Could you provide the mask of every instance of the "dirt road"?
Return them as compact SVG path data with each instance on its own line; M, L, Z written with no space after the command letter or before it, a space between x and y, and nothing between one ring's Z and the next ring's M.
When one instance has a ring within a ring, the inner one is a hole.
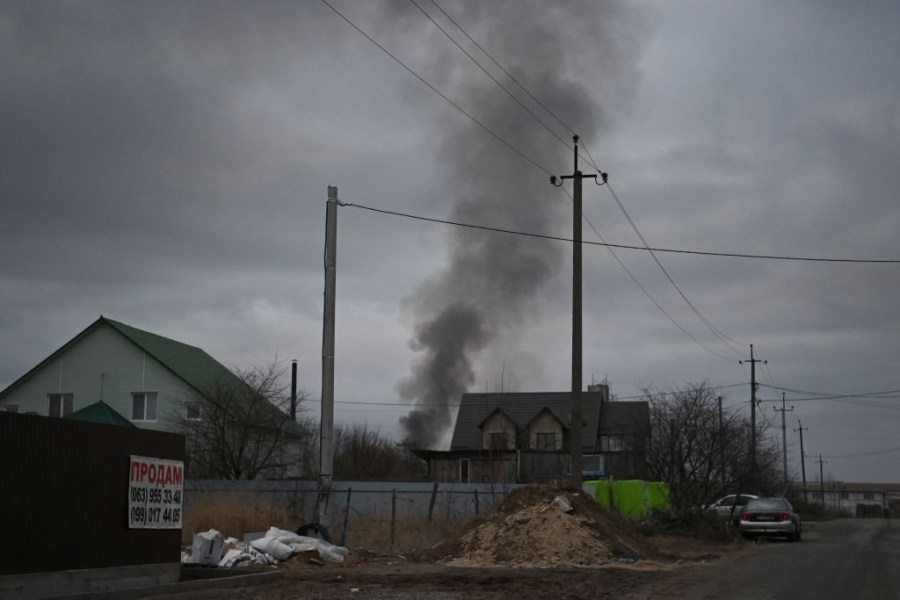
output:
M476 598L488 600L532 599L537 600L586 599L649 599L653 589L665 589L678 575L717 567L752 549L751 544L704 544L677 538L656 541L665 550L671 553L670 558L629 564L618 563L594 568L557 567L551 568L470 567L448 566L440 563L412 562L396 558L374 557L357 558L343 565L315 565L303 560L293 560L278 567L285 574L284 578L273 583L250 588L212 589L165 596L166 600L226 600L249 599L259 600L330 599L374 600L387 599L447 600Z

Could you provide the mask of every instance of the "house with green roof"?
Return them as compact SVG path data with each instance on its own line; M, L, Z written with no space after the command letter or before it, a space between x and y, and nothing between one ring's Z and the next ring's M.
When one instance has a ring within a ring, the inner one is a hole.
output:
M200 348L176 341L102 316L6 388L0 392L0 411L37 414L52 417L98 418L97 402L108 419L113 412L138 428L180 432L202 431L200 427L184 427L192 422L201 423L212 415L203 413L211 407L208 401L211 390L239 389L246 384L239 377ZM296 424L271 402L258 400L249 393L237 394L256 404L252 414L277 430L274 435L298 433ZM192 440L186 439L190 449Z

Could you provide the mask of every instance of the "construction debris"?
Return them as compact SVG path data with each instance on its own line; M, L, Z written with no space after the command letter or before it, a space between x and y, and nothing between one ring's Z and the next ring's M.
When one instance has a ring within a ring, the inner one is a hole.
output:
M434 547L429 553L431 558L454 566L511 566L518 567L601 566L616 562L619 557L628 557L627 565L639 560L658 556L658 551L633 524L597 504L593 499L581 493L561 490L548 485L536 485L516 489L484 516L467 525L453 536Z
M303 536L271 526L264 536L246 543L233 538L222 539L221 533L213 529L196 535L190 553L182 552L182 563L221 567L226 568L255 565L274 565L290 559L293 555L315 553L324 562L341 563L350 552L347 548L335 545L320 539ZM310 556L309 560L316 560Z

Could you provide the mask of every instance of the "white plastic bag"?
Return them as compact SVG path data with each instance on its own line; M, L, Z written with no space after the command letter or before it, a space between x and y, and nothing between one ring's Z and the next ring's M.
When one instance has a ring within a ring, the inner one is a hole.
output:
M262 552L270 555L279 561L287 560L291 556L293 552L290 546L279 541L273 537L266 536L250 542L251 546Z
M198 534L194 534L192 548L191 559L193 563L212 566L216 566L220 560L222 556L223 539L221 533L214 529L209 530Z

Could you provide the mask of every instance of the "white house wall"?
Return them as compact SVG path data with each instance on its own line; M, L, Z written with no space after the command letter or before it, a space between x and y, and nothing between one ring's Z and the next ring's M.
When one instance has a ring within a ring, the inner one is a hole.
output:
M3 399L3 405L18 404L20 413L34 412L46 416L49 408L48 393L73 393L73 410L78 410L101 400L101 374L103 374L102 393L103 401L126 418L131 419L131 393L136 392L157 392L158 417L156 421L134 421L135 425L143 428L164 430L171 429L183 410L183 402L192 398L192 389L154 359L108 325L101 325L85 334L79 341L33 373Z

